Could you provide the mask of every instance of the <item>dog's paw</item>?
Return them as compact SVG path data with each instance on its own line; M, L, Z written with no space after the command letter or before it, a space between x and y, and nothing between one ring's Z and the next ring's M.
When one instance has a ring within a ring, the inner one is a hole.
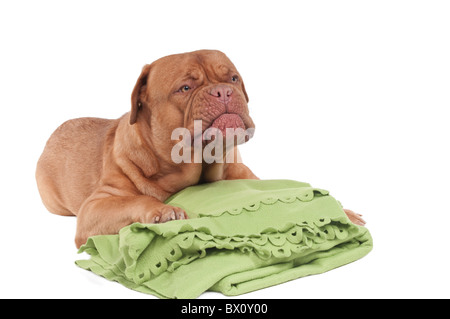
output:
M362 217L362 215L360 214L358 214L350 210L346 209L344 209L344 211L352 223L356 224L357 225L364 226L366 223Z
M187 219L187 216L185 212L181 208L167 205L164 205L164 207L160 209L159 216L156 216L155 222L158 223L162 223L173 220L180 220Z
M163 223L174 220L181 220L188 219L188 217L183 209L173 206L163 204L159 207L152 210L144 215L141 222L144 223Z

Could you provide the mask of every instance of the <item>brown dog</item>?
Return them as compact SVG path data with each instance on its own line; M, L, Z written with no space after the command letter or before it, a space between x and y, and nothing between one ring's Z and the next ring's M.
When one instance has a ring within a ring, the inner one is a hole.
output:
M201 120L201 133L213 126L224 133L226 128L253 129L254 125L247 107L248 97L241 77L229 59L221 52L204 50L164 57L143 68L131 96L131 111L116 120L93 118L81 118L65 122L51 136L37 165L36 179L43 202L50 212L61 215L77 216L76 247L83 245L89 236L118 233L121 228L134 222L149 223L158 223L188 218L183 210L162 203L171 195L189 186L204 182L210 182L227 179L258 179L243 163L208 163L204 161L175 163L171 155L174 147L179 141L172 140L172 132L178 128L185 128L194 136L194 120ZM352 221L360 224L358 214L346 210ZM203 148L208 143L201 140ZM235 147L234 154L239 156ZM191 159L195 156L192 150Z
M155 223L187 218L183 209L162 204L170 195L192 185L226 179L257 179L255 175L242 163L174 163L171 157L171 150L177 142L170 139L174 129L184 127L193 133L193 120L202 120L203 131L216 122L217 127L229 125L246 129L254 126L247 107L248 97L241 77L229 59L222 52L205 50L165 57L145 66L137 81L131 97L131 111L116 120L85 118L70 120L61 125L51 136L37 165L36 178L42 200L49 211L56 214L77 216L76 246L80 247L92 235L117 233L121 228L134 222Z

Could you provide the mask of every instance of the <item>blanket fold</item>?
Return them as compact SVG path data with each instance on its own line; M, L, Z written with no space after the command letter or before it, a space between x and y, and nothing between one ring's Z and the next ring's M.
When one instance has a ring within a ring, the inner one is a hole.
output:
M207 290L221 292L226 295L238 295L309 275L321 273L354 261L366 255L372 248L372 239L367 228L351 224L339 203L324 190L312 187L308 184L287 180L237 180L217 182L190 187L172 196L165 203L183 208L191 219L158 224L144 224L136 223L123 228L118 235L91 236L79 252L87 252L91 259L76 261L77 265L106 278L120 283L129 288L163 298L196 298Z

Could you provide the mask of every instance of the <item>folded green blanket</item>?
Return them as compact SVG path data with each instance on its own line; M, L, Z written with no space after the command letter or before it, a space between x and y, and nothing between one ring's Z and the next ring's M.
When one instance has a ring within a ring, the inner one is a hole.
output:
M367 228L351 224L338 202L324 190L313 188L308 184L289 180L237 180L217 182L190 187L172 196L165 203L183 208L191 219L159 224L133 224L122 229L118 235L104 235L91 237L79 252L86 252L91 255L89 260L79 260L75 264L110 280L116 281L129 288L163 298L195 298L208 290L221 292L226 295L238 295L305 276L324 272L354 261L368 254L372 248L372 239Z

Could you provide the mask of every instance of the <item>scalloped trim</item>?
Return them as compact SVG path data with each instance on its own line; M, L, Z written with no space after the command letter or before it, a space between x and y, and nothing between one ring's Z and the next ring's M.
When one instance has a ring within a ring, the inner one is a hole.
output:
M220 237L212 235L209 229L202 227L195 229L187 223L180 228L178 234L173 237L173 232L158 234L164 237L172 237L165 242L164 246L159 249L157 254L146 256L145 268L138 267L138 259L148 246L136 250L136 247L128 246L121 247L121 253L129 258L124 258L126 266L125 275L137 284L141 284L165 272L171 272L183 265L188 264L197 259L205 257L209 248L232 250L238 250L242 253L254 252L259 258L266 260L273 257L281 260L289 258L293 254L297 254L309 249L314 250L317 246L328 240L333 240L337 239L343 242L349 237L358 232L358 227L353 226L345 216L334 219L325 217L309 222L304 222L299 224L289 223L280 229L268 228L258 234L246 236ZM126 241L136 236L144 235L153 239L156 234L145 225L136 223L129 228L129 232L123 234Z
M294 193L290 194L272 194L271 196L255 201L253 200L247 203L236 206L232 206L231 208L214 212L203 213L199 213L199 217L218 217L222 215L227 213L231 215L237 215L241 214L244 210L249 211L257 211L260 207L261 204L272 205L278 202L288 203L292 203L297 200L304 202L308 202L313 200L317 196L325 196L330 195L328 191L323 189L308 187L302 187L301 189L297 189Z

